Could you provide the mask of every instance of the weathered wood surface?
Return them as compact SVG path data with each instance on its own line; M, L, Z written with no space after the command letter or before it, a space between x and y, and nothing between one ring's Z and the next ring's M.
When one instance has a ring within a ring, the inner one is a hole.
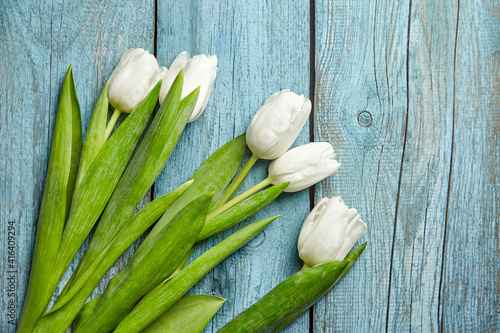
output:
M357 207L368 226L368 247L352 271L308 313L284 331L288 332L443 331L500 331L500 142L500 1L445 0L353 1L338 0L294 1L164 1L50 2L5 0L0 13L0 267L1 332L14 332L15 326L8 323L9 300L16 300L15 312L18 319L26 290L38 212L45 176L60 86L68 64L73 64L83 123L87 126L96 97L122 53L130 47L142 47L156 53L161 65L168 66L178 52L217 54L220 68L206 113L188 126L152 191L153 197L163 194L184 181L218 147L246 129L254 113L271 93L287 88L315 99L311 132L306 127L296 144L324 140L333 143L342 166L338 173L316 187L316 197L341 195L348 205ZM281 213L281 217L262 234L203 279L191 292L212 294L229 299L205 330L212 333L301 266L296 251L297 234L310 206L309 194L305 192L284 195L252 220ZM9 268L8 229L11 220L16 230L14 268ZM267 162L261 161L246 182L246 188L265 177ZM122 268L133 249L117 263L93 295L101 293L110 277ZM227 233L204 243L198 251L203 251L222 239ZM10 275L14 275L15 296L9 296Z
M332 183L326 181L318 189L318 195L343 195L348 203L358 207L369 227L366 238L370 244L349 279L345 279L317 305L314 314L314 331L366 332L371 331L498 331L500 324L499 301L500 297L499 222L499 93L499 37L493 32L499 23L498 4L469 1L413 1L360 2L322 1L316 3L316 82L315 139L331 141L338 149L342 167Z
M443 256L442 285L440 292L440 312L443 329L459 331L480 331L491 332L500 330L500 151L500 38L498 33L500 25L500 5L497 1L485 2L459 1L456 41L453 129L453 144L450 182Z
M309 89L309 3L305 1L288 0L279 2L187 1L181 7L174 1L159 2L158 15L157 55L160 62L168 66L178 53L186 50L192 55L201 53L217 55L219 61L217 77L209 104L204 114L186 128L164 171L155 184L155 195L162 195L186 180L213 151L235 136L243 133L257 110L271 93L288 88L307 96ZM227 322L252 304L284 279L301 268L296 251L296 242L302 221L309 211L309 194L305 191L289 195L284 195L276 202L244 223L280 214L280 218L244 248L223 262L193 288L192 293L208 293L228 298L224 305L208 326L206 332L215 332ZM259 161L242 188L248 188L267 177L267 161ZM195 254L200 254L236 230L236 228L208 240L198 248ZM289 332L303 332L309 329L309 318L304 316L289 328ZM310 139L307 127L297 140L297 144L305 143ZM196 22L188 30L184 22ZM281 35L286 30L291 34Z
M355 332L382 331L386 328L388 293L390 286L391 261L396 209L398 201L400 174L404 145L407 114L407 77L406 65L409 1L347 2L322 1L316 3L316 38L315 141L330 141L337 150L339 160L342 165L338 173L318 186L317 198L341 195L348 206L357 207L368 228L365 240L369 242L365 252L347 278L343 279L314 309L314 331L332 332L337 331Z
M2 286L0 301L2 312L0 332L15 332L15 326L8 323L7 308L9 300L14 299L18 320L21 311L28 282L38 214L56 115L59 94L66 69L72 64L82 115L83 127L87 127L97 97L122 53L132 47L142 47L152 51L154 46L154 28L155 16L153 3L139 6L133 1L110 4L96 2L90 3L55 1L2 1L0 13L0 52L1 56L0 65L0 162L0 223L1 227L0 264L0 275ZM15 243L15 270L8 269L8 227L9 220L14 222L16 232ZM15 297L10 297L6 291L9 281L10 271L15 271ZM94 296L101 294L111 276L106 276ZM113 275L125 264L121 259L109 273ZM70 278L67 273L62 280L62 285ZM69 271L74 270L77 262L72 262ZM124 255L124 259L130 257L130 252ZM81 259L83 250L76 257Z

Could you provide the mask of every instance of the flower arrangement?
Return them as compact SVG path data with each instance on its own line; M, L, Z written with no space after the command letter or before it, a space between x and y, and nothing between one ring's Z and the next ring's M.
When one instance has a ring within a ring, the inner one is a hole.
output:
M263 209L283 192L301 191L335 173L340 166L332 145L326 142L315 142L290 149L311 113L311 101L286 89L271 95L255 115L246 133L232 139L211 155L186 182L167 194L151 202L134 215L135 210L164 167L186 125L201 116L207 106L217 73L217 56L179 54L169 68L159 66L154 56L142 49L132 49L124 53L99 96L83 143L80 111L71 65L66 75L61 92L49 164L40 213L28 291L17 332L65 332L73 324L73 332L141 332L166 331L201 332L210 319L224 303L224 299L206 295L185 295L190 288L219 263L250 241L280 216L269 217L241 228L186 265L199 242L234 226ZM298 242L299 255L305 262L303 269L281 283L260 300L228 323L219 332L275 332L289 324L312 305L347 273L362 252L366 244L347 254L367 230L356 209L350 209L338 198L321 199L305 221ZM87 303L88 297L112 265L129 246L152 226L150 232L127 264L109 283L103 294ZM89 233L96 226L95 232L83 258L51 308L49 303L63 275ZM258 159L271 159L268 177L242 193L237 192ZM247 146L253 154L240 169ZM115 125L121 113L129 114L120 125ZM158 102L161 107L153 113ZM113 108L109 121L110 104Z

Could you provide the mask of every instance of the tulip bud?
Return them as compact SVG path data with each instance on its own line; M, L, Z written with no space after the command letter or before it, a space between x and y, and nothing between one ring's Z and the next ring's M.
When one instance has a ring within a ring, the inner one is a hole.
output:
M334 260L338 260L342 261L353 246L366 232L366 224L360 219L360 215L355 208L349 209L340 197L333 197L330 199L324 198L319 201L310 213L303 224L298 241L298 249L300 258L311 267L321 263Z
M287 89L273 94L269 97L261 108L257 112L253 118L248 128L246 137L248 145L254 155L262 159L276 159L285 153L294 142L308 118L311 110L311 102L302 95L298 95Z
M148 91L148 93L157 85L160 80L164 80L168 72L168 70L167 68L162 66L163 67L158 67L154 74L152 76L150 80Z
M142 49L130 49L122 55L120 61L111 75L109 79L109 86L108 91L109 101L112 106L122 112L130 113L137 104L142 101L149 91L151 81L153 76L158 68L158 64L156 58L148 52Z
M160 102L162 104L175 78L182 68L184 68L184 81L181 99L188 95L200 85L200 90L197 102L191 115L187 122L194 121L202 114L208 103L217 72L217 63L218 61L216 56L197 55L191 58L187 52L181 52L172 63L170 68L164 79L160 93Z
M335 160L336 156L333 147L329 143L323 142L314 142L294 148L288 151L269 165L269 179L273 184L277 184L285 182L290 182L289 186L285 189L285 192L295 192L306 188L316 183L333 174L340 167L340 163Z

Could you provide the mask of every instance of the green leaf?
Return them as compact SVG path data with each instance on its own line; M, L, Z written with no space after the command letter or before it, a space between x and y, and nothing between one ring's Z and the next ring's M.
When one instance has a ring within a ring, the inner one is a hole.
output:
M71 116L72 124L71 157L70 172L68 178L67 196L66 205L66 220L69 214L71 203L76 185L77 174L82 150L82 132L81 113L73 78L72 73L70 73L71 80L69 85L71 104L72 118Z
M141 332L146 333L163 332L168 333L201 333L204 329L210 320L220 308L226 300L218 297L207 295L188 295L183 297L151 324Z
M243 159L246 148L246 144L245 133L228 142L209 157L197 170L190 179L195 180L193 184L174 205L170 208L156 225L141 245L142 247L149 242L151 238L155 236L185 204L203 193L213 192L215 198L219 198L237 171ZM216 205L217 200L215 199L211 204L209 211Z
M63 291L49 313L57 310L65 304L90 280L94 288L99 281L118 258L161 216L172 203L179 198L193 182L189 181L169 193L152 201L131 218L114 239L91 264L87 270L81 275L75 278L71 284L67 283Z
M352 266L366 246L366 242L342 261L331 261L302 270L282 282L256 303L233 319L218 331L218 333L271 332L282 324L289 324L291 319L296 318L314 304L340 280Z
M76 326L74 332L109 332L131 311L140 298L150 291L159 283L172 274L192 247L204 223L213 194L209 193L201 196L190 203L175 216L152 240L148 245L138 249L122 271L111 280L105 292L102 296L91 317Z
M75 327L86 321L87 319L91 317L94 312L96 307L98 304L100 300L102 295L100 295L86 303L82 310L77 315L73 324L73 327ZM51 332L55 332L53 327L48 327L46 328L51 330ZM33 332L43 332L45 331L36 330ZM46 317L42 317L42 319L44 318ZM35 328L38 328L38 324L37 327ZM63 332L62 330L61 333Z
M119 324L115 329L113 333L130 333L139 332L153 322L176 302L195 284L212 269L228 256L246 244L261 232L264 228L279 216L275 216L264 220L258 221L236 232L209 250L204 253L183 269L175 276L172 279L158 287L156 291L145 296L123 320Z
M59 332L64 333L69 327L86 301L109 269L113 264L138 237L161 216L164 212L189 186L193 182L187 182L179 187L175 190L151 202L138 212L125 226L112 244L103 252L103 256L98 258L95 269L92 265L90 270L91 274L86 274L72 286L71 291L67 285L61 295L57 300L51 311L38 320L34 332ZM89 311L90 303L86 304L86 311ZM85 283L79 289L81 282ZM93 310L88 313L92 314ZM72 295L76 290L76 294Z
M196 191L191 191L187 195L183 195L184 204L179 204L181 198L174 203L173 207L168 209L169 214L167 218L171 219L172 212L177 212L185 206L189 199L195 199L197 194L201 195L205 189L209 192L211 190L220 194L227 185L236 172L243 158L246 148L245 136L241 135L225 144L214 153L209 158L193 175L190 179L193 180L208 175L216 178L195 182L198 185ZM113 256L108 254L106 263L101 262L91 277L79 291L64 305L59 309L41 318L37 324L35 332L45 332L50 330L52 332L65 332L90 295L107 271L112 266ZM70 280L70 284L77 280L73 275ZM62 295L68 292L69 285L63 292ZM219 168L215 173L210 167ZM164 221L163 226L169 221Z
M75 169L74 164L79 155L78 148L78 133L81 141L81 126L78 102L76 95L72 73L72 66L69 66L63 84L60 96L58 109L44 189L38 221L33 259L29 284L22 314L17 332L31 331L36 321L44 312L48 303L44 301L45 286L49 281L53 265L56 259L67 214L67 208L72 195L73 177Z
M133 214L136 208L163 169L178 140L182 133L197 100L198 90L196 90L181 100L181 95L183 83L183 71L181 70L174 82L164 102L157 113L145 136L118 183L101 218L88 248L73 275L77 278L83 274L87 273L89 267L110 243Z
M338 279L339 280L347 273L359 256L363 251L366 246L366 242L364 244L352 252L346 257L344 261L346 260L350 261ZM281 331L281 330L289 325L302 315L306 310L305 311L288 317L279 323L272 331L272 333L276 333Z
M284 320L270 332L272 333L276 333L281 331L281 330L289 325L301 316L306 312L309 310L305 310L305 311L288 317Z
M109 83L106 83L100 94L96 104L86 133L77 177L76 186L78 186L82 181L88 169L106 141L104 136L105 131L108 111L109 106L108 91Z
M211 220L206 222L198 238L198 242L219 233L254 215L269 204L285 190L289 183L287 182L273 186L254 195L239 203Z
M104 209L138 142L148 122L158 98L160 87L159 83L150 93L134 110L125 120L106 143L88 170L83 180L74 193L69 216L62 236L57 258L52 271L49 283L44 286L45 295L41 305L46 308L59 281Z

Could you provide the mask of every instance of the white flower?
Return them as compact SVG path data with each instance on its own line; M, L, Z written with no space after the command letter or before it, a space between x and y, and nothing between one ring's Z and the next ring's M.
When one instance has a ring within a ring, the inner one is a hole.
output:
M246 136L247 144L254 155L262 159L276 159L288 150L295 140L309 117L311 109L311 102L302 95L298 95L287 89L273 94L269 97L261 108L257 112L253 118L248 128Z
M108 96L111 105L122 112L130 113L136 105L140 103L148 93L152 77L158 68L158 64L156 58L148 52L142 49L131 49L123 54L119 62L115 68L109 79Z
M285 190L287 192L295 192L306 188L316 183L333 174L340 167L340 163L335 160L336 156L333 147L329 143L323 142L315 142L299 146L288 151L269 165L269 179L273 184L277 184L285 182L291 182Z
M188 52L182 52L175 58L170 67L169 70L163 80L162 86L159 97L160 104L163 102L175 79L179 73L181 69L185 68L186 64L189 62L190 58Z
M366 224L360 219L360 215L355 208L348 208L340 197L332 197L331 199L325 198L321 199L316 205L306 219L302 227L298 241L298 249L300 258L310 266L333 260L343 260L353 246L366 232Z
M160 80L164 80L168 72L168 69L165 67L158 67L154 74L153 75L150 80L150 83L148 89L148 93L157 85Z
M191 58L187 52L181 52L172 63L164 80L160 93L160 102L162 104L176 77L182 68L184 68L184 80L181 98L186 97L200 85L200 90L196 104L188 122L196 120L204 111L208 103L217 72L217 63L218 61L216 56L197 55Z

